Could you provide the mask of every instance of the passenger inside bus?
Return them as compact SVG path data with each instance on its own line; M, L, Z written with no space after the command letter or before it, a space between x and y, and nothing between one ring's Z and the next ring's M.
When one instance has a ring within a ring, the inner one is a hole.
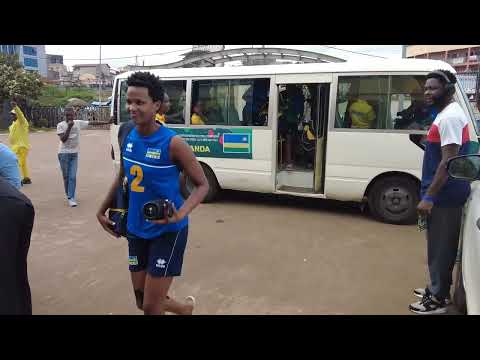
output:
M242 98L245 102L245 104L242 110L242 122L241 120L242 125L247 126L248 126L252 124L253 110L253 83L245 92L242 97Z
M427 130L433 122L434 119L430 110L425 104L423 100L416 99L412 99L412 102L410 106L402 111L396 113L398 117L394 120L394 128L397 129L424 130Z
M398 82L403 81L396 86L407 93L403 95L404 100L410 99L410 105L406 108L396 113L397 118L394 119L394 128L397 129L422 130L427 130L433 122L434 118L432 113L432 109L425 104L423 90L425 82L425 78L423 77L417 77L399 78Z
M225 119L222 113L222 107L218 103L215 97L212 96L207 98L205 103L202 102L201 104L203 120L206 124L210 124L221 125L225 124ZM207 121L208 118L208 123Z
M252 84L245 92L242 97L245 102L242 112L242 120L241 124L244 126L266 126L268 122L268 105L269 99L268 95L269 89L269 79L255 79Z
M305 99L301 89L294 84L287 84L285 90L281 92L279 96L280 100L279 113L279 132L283 149L282 153L285 154L285 165L286 170L292 170L294 166L294 148L296 141L295 141L298 134L298 129L303 120L304 110L304 103Z
M164 96L164 98L160 107L156 115L155 120L160 123L160 124L165 125L166 121L166 114L170 109L171 103L168 95L165 91Z
M317 140L316 133L317 120L318 114L317 110L318 94L318 89L317 85L304 85L303 92L305 100L304 104L303 127L301 132L300 139L302 158L307 169L312 169L314 164L316 141Z
M351 84L348 96L349 100L345 111L344 128L363 129L368 129L375 128L376 113L372 100L367 101L364 97L359 94L359 81L352 81Z
M197 100L192 107L191 124L194 125L204 125L207 123L207 119L204 114L203 111L203 104L201 101Z
M185 120L185 114L186 110L185 106L186 98L186 92L183 88L178 95L178 89L174 89L177 90L173 96L170 99L169 109L165 112L166 118L166 122L172 124L184 124Z
M232 91L229 96L228 95L226 99L227 101L227 106L222 107L221 110L222 118L226 120L226 121L225 125L234 126L242 126L240 116L235 104L235 98L236 92Z

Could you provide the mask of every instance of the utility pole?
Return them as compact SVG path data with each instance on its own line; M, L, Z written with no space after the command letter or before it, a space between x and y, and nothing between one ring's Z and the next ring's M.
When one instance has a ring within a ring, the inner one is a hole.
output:
M101 98L102 84L102 73L103 75L101 64L101 44L99 47L99 72L98 76L99 82L99 92L98 96L99 98L99 102L101 102Z

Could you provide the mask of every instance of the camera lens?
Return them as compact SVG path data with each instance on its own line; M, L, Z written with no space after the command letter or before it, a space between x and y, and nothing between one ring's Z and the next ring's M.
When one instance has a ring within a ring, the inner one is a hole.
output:
M168 206L169 202L168 200L161 199L159 200L155 200L145 203L143 207L143 214L146 219L151 220L160 220L164 218L164 212L165 206Z
M151 203L149 203L144 206L144 213L145 217L151 219L155 218L157 213L158 213L158 210L156 205Z

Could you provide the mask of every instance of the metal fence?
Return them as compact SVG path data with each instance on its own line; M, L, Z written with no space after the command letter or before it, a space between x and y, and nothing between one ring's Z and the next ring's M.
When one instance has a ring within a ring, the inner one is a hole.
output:
M59 122L65 120L64 107L36 106L26 107L24 111L26 118L31 122L33 126L38 127L55 128ZM98 129L109 129L110 125L96 125L95 122L104 122L109 120L110 116L110 108L106 107L85 107L77 109L76 108L75 119L81 120L90 121L92 126Z
M470 101L475 102L479 98L480 94L480 72L467 72L463 73L457 73L456 76L458 80L465 92Z

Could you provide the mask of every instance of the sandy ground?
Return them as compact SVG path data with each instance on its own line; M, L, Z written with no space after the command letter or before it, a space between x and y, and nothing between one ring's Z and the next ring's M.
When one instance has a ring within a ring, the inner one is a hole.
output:
M185 257L182 277L175 280L170 294L180 299L193 294L197 299L196 314L409 314L408 304L414 301L411 289L427 284L426 241L414 226L395 226L377 222L352 205L331 201L282 197L252 193L225 191L217 203L200 205L191 216L189 241ZM36 215L29 256L29 274L32 293L34 314L142 314L136 308L127 265L127 245L125 240L112 238L102 230L95 217L95 212L113 177L108 130L86 130L82 135L77 190L78 208L69 208L66 203L57 156L58 139L54 132L35 133L31 135L32 147L29 162L33 184L23 188L34 204ZM0 135L0 141L6 141L6 135Z

